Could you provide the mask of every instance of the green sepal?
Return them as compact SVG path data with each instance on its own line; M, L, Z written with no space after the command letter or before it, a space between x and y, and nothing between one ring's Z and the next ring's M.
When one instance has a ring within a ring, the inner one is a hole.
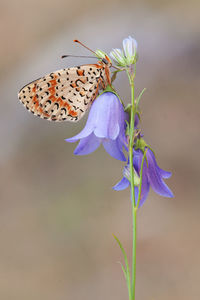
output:
M149 148L148 144L146 144L145 140L143 138L139 138L139 140L138 138L135 144L135 150L140 149L143 153L144 154L146 150L146 148ZM148 168L148 162L145 154L145 158L147 165Z
M140 113L139 109L137 109L135 115L137 114L139 119L140 121L141 119Z
M126 125L127 125L125 134L126 136L130 136L130 125L128 121L126 120L125 119Z
M145 151L145 147L149 147L148 146L143 138L140 138L136 140L135 147L134 146L135 150L139 149L142 150L143 154Z
M147 148L151 150L153 153L155 157L155 153L153 149L147 144L143 138L139 138L139 140L138 138L135 144L135 150L139 149L143 151L143 153L144 153L146 149L144 148Z
M147 144L143 138L139 138L139 140L138 138L135 144L135 150L140 149L143 153L144 155L147 150L146 148L150 149L153 153L155 157L156 156L154 150ZM145 158L147 165L148 168L148 162L145 154Z
M125 108L125 112L126 112L130 114L131 112L132 104L129 103Z
M95 52L97 57L101 59L106 58L104 57L108 56L104 51L97 49Z
M129 116L129 120L131 120L131 114L132 104L129 103L125 108L125 112L128 113Z
M155 156L156 156L154 151L149 145L145 146L152 151L154 155Z
M117 94L112 85L107 85L107 86L100 95L104 93L105 92L111 92L117 95Z
M129 115L129 119L131 119L131 116L132 104L129 103L125 108L125 113L126 111ZM140 112L138 108L135 113L135 116L137 113L139 120L141 119L140 116Z
M138 53L136 51L135 59L135 63L138 61L139 57Z

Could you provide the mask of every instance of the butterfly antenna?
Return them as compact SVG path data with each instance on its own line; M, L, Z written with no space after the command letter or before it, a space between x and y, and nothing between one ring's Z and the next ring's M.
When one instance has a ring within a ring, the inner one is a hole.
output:
M74 42L78 43L90 51L96 55L95 51L92 50L88 47L78 40L75 39Z
M93 59L96 57L92 56L83 56L79 55L81 56L71 55L62 55L61 57L62 59L68 57L72 57L85 58L93 58Z

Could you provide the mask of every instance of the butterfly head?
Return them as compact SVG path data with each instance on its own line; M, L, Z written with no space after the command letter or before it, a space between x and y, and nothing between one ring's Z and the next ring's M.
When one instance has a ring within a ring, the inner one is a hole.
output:
M95 52L97 57L101 60L102 63L108 67L111 67L112 66L112 62L111 60L106 53L101 50L96 50L96 52Z

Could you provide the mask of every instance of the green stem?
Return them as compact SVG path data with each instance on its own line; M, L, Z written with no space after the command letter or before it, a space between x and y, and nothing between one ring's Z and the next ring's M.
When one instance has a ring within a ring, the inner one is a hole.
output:
M131 285L132 293L132 300L135 300L135 290L136 274L136 229L137 211L137 207L136 209L132 203L132 210L133 226L133 234L132 257L132 287Z
M135 300L135 291L136 271L136 224L137 208L135 202L134 181L133 157L134 134L134 130L135 110L134 89L134 75L130 74L127 69L127 73L131 87L131 106L132 104L131 113L130 127L129 142L129 153L130 173L131 192L132 208L132 231L133 235L132 246L132 269L131 288L132 300Z

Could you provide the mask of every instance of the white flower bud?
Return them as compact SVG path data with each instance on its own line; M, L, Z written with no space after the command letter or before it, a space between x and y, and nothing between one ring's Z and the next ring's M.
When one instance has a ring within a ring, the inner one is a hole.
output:
M136 40L129 36L129 37L123 40L123 46L124 54L126 59L127 65L129 65L134 64L136 60L137 48L137 44Z
M136 40L129 36L129 37L123 40L123 50L119 49L113 49L110 53L110 55L115 62L118 66L125 67L133 65L136 61L137 57L137 44Z
M121 49L113 49L110 53L111 58L115 61L117 65L122 66L126 65L126 62L125 57Z

